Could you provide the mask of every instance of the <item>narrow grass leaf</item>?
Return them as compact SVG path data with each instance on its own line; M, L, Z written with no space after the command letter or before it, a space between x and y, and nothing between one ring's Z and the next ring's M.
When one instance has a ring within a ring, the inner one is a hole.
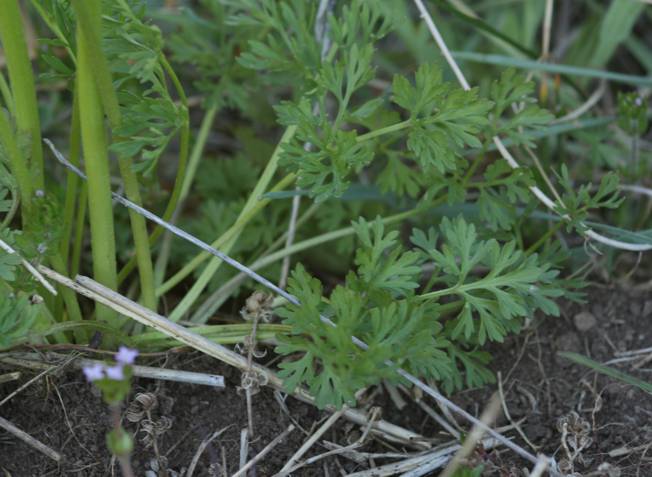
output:
M590 368L597 372L605 375L630 385L633 385L646 392L652 394L652 384L634 377L611 367L604 365L580 354L569 352L559 352L558 355L562 357L570 360L576 363Z

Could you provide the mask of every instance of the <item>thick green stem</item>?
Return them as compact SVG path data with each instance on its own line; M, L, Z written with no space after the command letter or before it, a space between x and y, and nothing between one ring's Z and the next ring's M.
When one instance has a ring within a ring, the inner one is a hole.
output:
M150 247L145 217L130 209L129 214L136 251L136 256L138 267L143 306L156 311L157 306L157 302L154 291L155 287L153 267ZM138 181L135 173L132 169L132 164L131 160L124 158L119 158L119 166L125 188L125 192L128 198L133 202L140 205L142 202L139 189Z
M77 32L78 61L77 78L82 141L88 178L88 203L91 234L91 243L93 262L93 272L96 280L113 290L117 290L117 279L114 224L113 216L107 143L103 111L95 79L94 65L90 57L92 53L87 47L87 39L78 25ZM97 304L96 309L97 318L116 328L124 321L110 308Z
M121 123L119 104L114 88L109 66L101 47L101 3L97 0L73 0L73 6L78 18L78 26L83 34L89 56L88 60L93 71L93 80L96 84L97 88L105 112L113 128Z
M2 4L0 16L0 38L2 42L11 85L16 122L19 133L27 135L30 141L30 168L32 186L36 189L44 189L43 157L41 139L40 124L34 78L23 28L23 21L17 0L4 0Z
M15 110L11 93L11 90L1 70L0 71L0 94L4 100L5 106L9 112L11 116L15 116Z
M101 47L101 3L97 0L74 0L73 4L78 17L78 22L89 53L89 61L95 71L94 78L106 114L113 130L119 129L122 119L116 92L114 88L109 66ZM136 252L136 259L138 266L143 304L150 309L156 309L156 298L154 292L154 277L149 238L145 218L130 209L129 214ZM138 205L142 205L137 177L132 168L132 159L122 157L118 161L125 188L126 195L130 200ZM116 275L116 288L118 283Z
M88 187L86 182L81 184L81 189L77 206L76 219L73 244L72 249L72 255L70 259L70 276L75 276L80 273L81 257L83 246L84 232L87 206L88 202Z
M74 172L68 171L66 179L66 187L63 216L63 223L60 249L63 262L67 268L68 262L72 232L80 179ZM77 90L77 86L75 86L71 124L69 162L78 167L81 149L81 127L79 117L79 104Z

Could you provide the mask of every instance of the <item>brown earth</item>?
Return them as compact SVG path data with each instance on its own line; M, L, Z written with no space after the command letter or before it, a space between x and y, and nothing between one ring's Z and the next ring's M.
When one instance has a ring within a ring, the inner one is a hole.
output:
M592 288L586 305L564 304L562 317L536 321L527 331L501 345L492 345L495 372L500 372L505 406L533 447L514 429L506 433L532 453L544 452L571 469L559 428L560 419L568 423L565 443L570 452L574 441L586 446L572 461L572 470L581 476L652 477L652 396L635 387L620 383L557 356L558 351L578 352L603 363L615 358L620 352L652 347L652 294L614 288ZM0 408L0 415L65 456L60 466L4 431L0 431L0 470L11 476L92 476L121 475L117 467L113 468L104 441L109 421L107 409L78 371L68 369L39 380ZM136 380L133 393L155 392L159 406L151 411L150 420L168 429L155 439L159 454L166 458L170 477L188 467L201 441L217 430L227 429L204 450L194 476L231 475L238 469L241 430L247 426L245 396L237 390L240 373L196 353L181 353L149 359L146 364L221 374L226 376L227 388L220 391L205 386ZM311 407L288 397L286 411L272 391L264 389L253 398L255 436L249 456L257 453L292 423L300 425L255 468L259 477L270 476L277 472L326 415ZM451 438L414 403L400 412L384 391L375 393L372 404L382 406L384 419L443 442ZM486 464L484 475L525 476L524 469L532 467L502 447L490 452L476 452L475 462ZM139 424L128 424L128 429L136 433L137 446L132 460L139 476L156 467L155 450L144 442L147 415ZM330 458L292 475L338 475L365 468L341 457ZM452 399L477 416L499 386L493 385L456 394ZM650 352L612 366L648 382L652 381ZM342 420L325 435L325 439L345 445L355 439L357 431ZM411 451L372 440L359 451ZM27 371L21 381L0 384L0 400L31 377ZM326 451L320 444L313 447L313 455ZM503 414L497 425L511 423ZM0 374L16 369L0 366ZM459 425L467 430L468 426L458 419Z

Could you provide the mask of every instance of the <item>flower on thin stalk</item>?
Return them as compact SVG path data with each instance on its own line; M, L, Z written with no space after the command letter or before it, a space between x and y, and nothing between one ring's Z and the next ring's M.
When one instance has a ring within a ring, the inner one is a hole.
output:
M139 353L137 349L131 349L124 346L120 346L118 352L115 356L116 362L123 364L133 364L135 360Z
M104 366L99 363L95 363L89 366L84 366L82 369L86 379L90 382L96 381L104 378Z
M138 351L121 345L115 356L116 365L112 366L107 366L101 363L92 363L94 364L82 368L87 380L90 382L98 381L107 378L114 381L123 381L125 378L124 366L132 365L138 355Z
M119 364L116 365L111 367L107 367L105 370L108 378L116 381L120 381L124 379L125 378L123 370L123 365L119 363Z

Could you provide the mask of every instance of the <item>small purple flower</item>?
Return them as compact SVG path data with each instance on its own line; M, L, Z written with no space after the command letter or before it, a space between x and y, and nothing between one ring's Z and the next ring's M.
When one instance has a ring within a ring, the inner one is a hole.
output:
M88 381L91 382L98 380L104 379L104 366L99 363L95 363L91 365L83 367L82 369L85 376Z
M111 367L107 367L106 370L107 377L113 380L120 381L124 379L123 367L121 363Z
M133 364L135 359L139 355L138 350L128 348L124 346L121 346L115 356L115 360L119 363L124 364L129 364L127 365Z

